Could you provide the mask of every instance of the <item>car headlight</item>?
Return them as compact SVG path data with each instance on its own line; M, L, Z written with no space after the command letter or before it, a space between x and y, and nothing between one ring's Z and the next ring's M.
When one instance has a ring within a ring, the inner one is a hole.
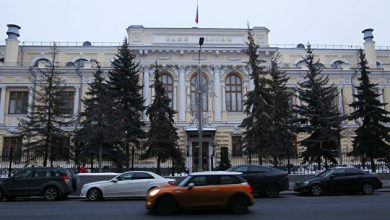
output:
M310 182L311 181L306 181L304 182L303 183L304 187L305 186L309 184Z
M152 196L150 197L157 195L158 194L160 190L158 189L154 189L149 192L149 196Z

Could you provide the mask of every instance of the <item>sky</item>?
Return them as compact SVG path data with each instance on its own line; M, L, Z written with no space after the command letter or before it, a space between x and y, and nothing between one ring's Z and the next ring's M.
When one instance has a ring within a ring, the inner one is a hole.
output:
M257 26L267 27L270 31L269 36L269 44L294 44L303 43L341 45L362 45L363 41L362 29L374 28L373 36L377 46L390 46L390 0L384 0L198 0L199 12L199 24L195 23L197 0L1 0L0 25L0 42L6 38L7 24L16 24L20 26L21 41L29 42L33 41L40 42L56 41L61 42L121 42L126 35L126 28L131 25L142 25L146 27L172 27L189 28L193 27L206 28L246 28L249 22L250 27Z

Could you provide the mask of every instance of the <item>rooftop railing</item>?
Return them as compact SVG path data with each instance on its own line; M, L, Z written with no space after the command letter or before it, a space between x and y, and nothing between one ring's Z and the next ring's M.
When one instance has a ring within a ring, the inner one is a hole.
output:
M86 42L55 42L57 46L64 47L92 47L96 46L109 47L117 47L122 45L122 42L88 42L91 44L85 45ZM353 45L341 45L321 44L311 44L312 49L363 49L363 46ZM49 41L44 42L34 41L25 41L20 43L21 46L52 46L53 42L47 42ZM298 45L300 45L306 47L306 45L304 44L269 44L269 47L273 47L291 49L295 49L299 48ZM376 50L390 50L390 46L375 46ZM5 41L0 41L0 46L5 45Z

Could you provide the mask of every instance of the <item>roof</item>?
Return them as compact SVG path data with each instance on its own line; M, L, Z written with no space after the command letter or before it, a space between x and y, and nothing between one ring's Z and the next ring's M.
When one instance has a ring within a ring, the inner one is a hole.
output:
M194 176L203 175L239 175L243 173L239 172L235 172L221 171L220 171L206 171L202 172L196 172L189 174Z

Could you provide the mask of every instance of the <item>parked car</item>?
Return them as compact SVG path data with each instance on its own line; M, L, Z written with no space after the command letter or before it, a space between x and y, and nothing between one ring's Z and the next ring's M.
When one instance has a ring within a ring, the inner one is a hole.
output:
M50 201L67 198L70 193L75 190L73 187L75 184L73 177L73 173L69 170L64 168L58 167L33 167L24 169L18 172L14 175L12 177L0 180L0 202L4 198L8 200L12 200L18 197L41 196Z
M252 189L248 183L238 175L241 173L234 172L218 171L203 172L193 173L180 181L176 186L163 186L150 190L146 198L146 208L158 213L166 215L174 213L180 209L209 208L215 208L220 207L229 208L235 213L241 214L247 212L249 206L253 205L255 201L252 193Z
M367 173L359 169L351 167L335 167L320 173L314 178L304 182L299 182L294 185L294 190L303 194L311 194L314 196L319 196L323 194L330 193L344 193L361 192L367 195L373 194L374 190L382 188L382 182L380 178L375 174Z
M130 172L126 172L119 175L110 180L93 182L84 184L81 190L80 197L82 198L86 198L91 201L101 200L105 198L112 197L146 197L147 192L156 187L169 184L174 185L176 180L172 179L167 179L160 176L152 172L142 171L132 171Z
M287 172L277 169L270 167L259 165L237 165L239 166L234 166L228 169L227 171L241 172L242 173L241 177L245 179L251 186L255 195L264 195L270 198L278 197L281 191L289 190L289 180Z

